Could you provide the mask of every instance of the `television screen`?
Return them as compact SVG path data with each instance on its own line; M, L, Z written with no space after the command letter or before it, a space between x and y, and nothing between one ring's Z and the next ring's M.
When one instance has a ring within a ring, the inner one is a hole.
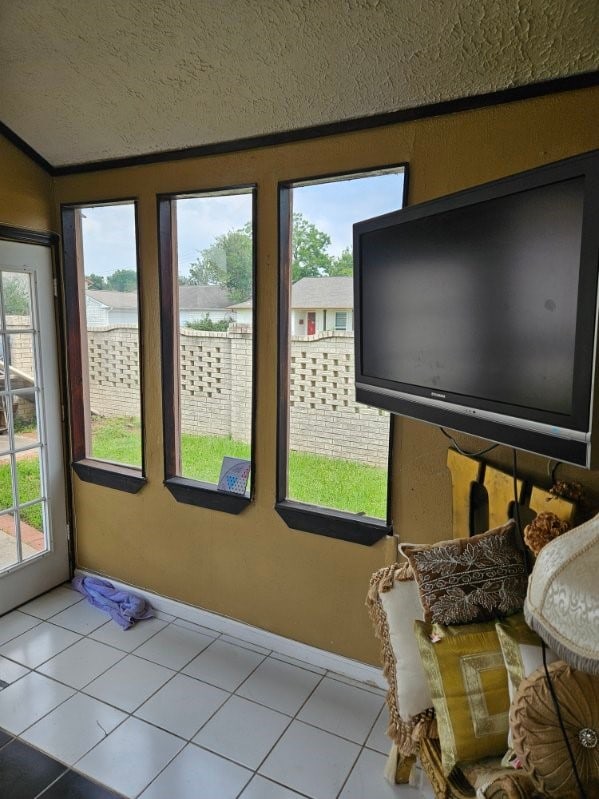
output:
M356 289L357 294L356 349L358 399L377 405L374 393L384 398L379 407L441 423L438 413L414 412L414 402L517 427L549 425L555 435L567 435L561 431L589 433L596 311L597 254L584 257L583 222L589 182L584 168L557 172L539 170L493 184L361 223L355 227ZM446 425L481 435L481 431L457 425L455 418L447 418ZM503 441L500 430L492 430L495 440ZM392 396L405 402L393 407ZM367 390L369 395L360 397L360 388Z

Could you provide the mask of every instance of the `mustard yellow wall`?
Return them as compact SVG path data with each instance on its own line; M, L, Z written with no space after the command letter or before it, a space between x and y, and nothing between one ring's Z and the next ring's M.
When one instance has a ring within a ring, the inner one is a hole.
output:
M85 202L136 196L139 201L139 227L144 306L145 400L148 486L134 496L74 480L78 565L362 661L378 662L378 650L363 604L370 573L395 558L392 538L367 548L288 529L275 512L277 246L277 181L403 162L409 162L409 202L417 202L598 147L599 89L589 89L491 108L327 138L226 155L59 178L55 184L58 202ZM163 485L156 205L156 193L191 191L256 182L258 186L258 334L255 504L237 517L177 503ZM433 541L450 535L450 487L445 465L447 443L435 428L403 420L396 425L393 505L397 531L402 540ZM543 472L546 464L540 459L527 459L527 468ZM596 474L586 478L599 487Z
M53 206L52 192L53 188L52 180L48 174L7 140L0 135L0 224L49 232L52 228Z

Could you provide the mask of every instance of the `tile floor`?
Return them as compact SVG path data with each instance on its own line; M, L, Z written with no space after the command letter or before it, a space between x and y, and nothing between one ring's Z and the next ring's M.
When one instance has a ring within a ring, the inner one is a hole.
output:
M4 799L106 799L123 796L147 799L375 799L421 799L421 793L407 786L391 786L382 778L389 742L385 735L386 717L383 692L245 642L164 614L138 624L126 633L67 586L62 586L0 619L0 796Z

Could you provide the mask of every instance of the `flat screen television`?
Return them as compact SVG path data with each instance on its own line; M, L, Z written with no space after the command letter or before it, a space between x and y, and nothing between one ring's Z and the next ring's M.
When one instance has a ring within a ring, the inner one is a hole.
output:
M595 407L598 268L599 264L599 150L354 224L356 380L356 400L396 413L581 466L599 465L599 445L593 449L591 440L599 425Z

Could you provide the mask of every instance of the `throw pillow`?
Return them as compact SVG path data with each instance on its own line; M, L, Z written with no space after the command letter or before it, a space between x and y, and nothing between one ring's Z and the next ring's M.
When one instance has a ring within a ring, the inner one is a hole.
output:
M522 612L496 623L496 628L509 679L509 686L510 700L513 700L522 680L531 675L533 671L543 666L542 642L539 636L529 628L525 621ZM546 656L548 664L558 659L554 652L548 649Z
M527 591L527 572L523 552L516 546L515 525L511 519L507 524L471 538L446 541L431 545L402 544L400 551L408 558L418 584L425 620L446 625L485 621L516 612L522 608Z
M470 626L453 627L450 632L440 625L416 621L414 629L428 681L437 720L444 774L449 775L456 765L486 757L503 756L507 746L509 702L507 675L494 623L489 622L474 629Z
M496 629L508 675L508 684L510 700L510 704L513 702L521 682L539 668L543 667L542 642L539 636L529 628L525 621L522 612L496 623ZM547 664L552 663L558 659L554 652L548 649L546 654ZM511 727L508 737L508 745L510 749L514 746Z
M389 684L387 699L390 720L388 733L404 756L417 752L419 737L434 733L434 713L426 676L421 661L413 627L414 619L422 619L422 608L410 565L406 562L402 564L393 564L379 570L372 576L366 603L375 629L375 633L382 643L383 670Z

